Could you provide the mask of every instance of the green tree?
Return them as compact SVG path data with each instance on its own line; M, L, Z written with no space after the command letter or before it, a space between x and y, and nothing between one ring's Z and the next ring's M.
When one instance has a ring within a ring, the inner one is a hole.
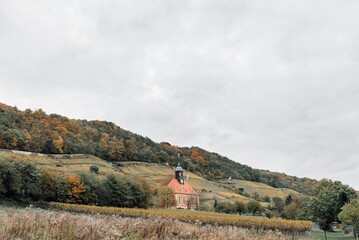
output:
M290 193L286 198L285 201L285 205L288 205L293 202L293 198Z
M97 205L98 203L98 198L99 190L101 186L102 181L97 178L96 174L88 173L89 172L84 172L79 174L79 177L85 188L85 192L82 195L83 202L84 204Z
M52 201L63 202L67 199L68 195L67 183L64 177L56 173L53 173L48 171L44 171L43 173L42 184L42 194L41 199L45 201Z
M253 215L260 214L263 212L263 208L258 201L253 200L248 202L246 208L247 206L247 211Z
M286 219L290 219L295 220L293 219L298 219L300 214L300 206L295 202L293 202L285 206L281 215L282 217Z
M139 182L142 195L142 199L137 207L146 208L147 208L152 204L153 198L153 193L154 193L153 189L149 183L144 179L142 178L137 178L139 179L135 179Z
M342 210L339 214L338 216L340 221L346 226L350 225L353 229L353 232L355 239L356 240L359 233L359 200L354 200L349 203L345 204L342 208Z
M16 168L15 164L12 162L11 162L4 159L0 160L0 177L2 184L2 196L3 198L20 200L21 190L22 185L21 174L18 168Z
M39 200L41 196L42 192L41 186L42 180L42 172L32 164L18 164L15 166L19 169L21 177L22 182L20 191L21 193L19 197L23 203L25 200L26 202L32 200Z
M310 214L313 221L317 222L322 230L324 230L325 236L326 239L326 231L331 230L330 224L334 221L338 221L338 214L340 211L341 207L345 204L343 195L345 195L347 200L353 199L357 197L355 190L346 185L344 185L339 181L334 181L323 179L315 186L309 194L310 196L307 201L307 206Z
M254 200L259 201L260 200L260 196L258 192L254 192L253 196L252 197Z
M246 205L242 202L237 201L235 204L236 210L236 212L240 215L244 214L247 210L246 207Z
M229 214L237 212L236 211L236 204L230 202L224 201L226 202L218 202L216 207L215 210L216 212L225 213Z
M270 202L271 200L271 198L267 195L265 195L262 199L263 202Z
M96 173L97 174L99 170L99 167L95 165L91 165L90 168L90 172Z
M129 203L128 199L129 193L129 185L127 185L125 180L124 177L116 175L108 175L106 179L104 183L104 184L108 191L108 202L106 205L121 207L128 207L130 203Z
M278 212L279 214L282 213L283 210L285 205L282 199L278 197L275 197L272 199L273 203L274 207L273 205L274 210Z
M48 154L52 154L57 153L57 151L52 140L50 138L48 141L47 139L43 147L42 152Z

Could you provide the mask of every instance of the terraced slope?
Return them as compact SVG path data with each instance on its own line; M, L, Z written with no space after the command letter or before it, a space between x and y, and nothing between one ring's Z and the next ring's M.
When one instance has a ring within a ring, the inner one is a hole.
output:
M219 186L237 190L239 191L243 191L243 193L248 194L251 196L255 195L256 193L259 194L259 197L262 198L267 196L271 198L275 197L279 197L283 199L284 199L290 194L293 196L301 194L291 189L281 188L275 188L265 184L257 182L253 182L244 180L230 179L232 180L226 179L222 179L224 180L220 180L216 181Z
M184 171L184 176L193 189L194 189L200 194L201 206L204 206L208 208L213 208L214 200L221 201L241 201L246 202L251 200L251 199L238 194L225 188L224 188L193 173L192 172ZM165 165L144 163L142 162L125 162L121 164L120 170L122 173L142 177L155 184L159 184L163 181L170 178L174 177L174 170L172 167Z
M42 169L57 172L61 172L65 174L76 174L82 172L86 172L90 171L90 166L94 165L98 166L100 175L115 174L119 174L115 167L109 163L97 157L90 155L81 154L63 155L47 155L21 151L7 150L0 150L0 157L4 157L11 160L17 160L21 161L30 162L36 165Z
M99 167L99 176L104 176L110 174L122 174L135 176L144 178L149 182L156 186L169 179L174 177L174 168L164 164L160 164L139 162L121 162L118 166L91 155L82 154L56 155L50 155L10 150L0 150L0 157L6 157L7 159L14 160L28 161L36 165L42 169L67 174L77 174L81 172L89 172L91 166L95 165ZM198 175L185 170L184 175L189 184L200 194L201 206L209 209L213 208L214 201L238 201L247 202L253 199L237 194L239 188L252 197L257 192L260 197L269 196L270 198L277 197L285 198L289 194L295 195L299 193L289 189L274 188L268 185L261 183L235 179L231 180L220 180L213 182L207 180ZM262 203L263 206L269 203Z

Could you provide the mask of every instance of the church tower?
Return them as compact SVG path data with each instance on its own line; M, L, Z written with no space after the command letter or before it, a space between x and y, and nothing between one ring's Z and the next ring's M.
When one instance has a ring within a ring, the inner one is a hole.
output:
M179 163L178 164L175 170L175 177L182 186L184 183L183 174L183 170Z

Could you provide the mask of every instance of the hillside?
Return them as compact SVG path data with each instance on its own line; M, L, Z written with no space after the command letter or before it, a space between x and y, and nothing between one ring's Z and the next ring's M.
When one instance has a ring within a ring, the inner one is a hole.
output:
M290 188L300 192L304 192L312 188L316 181L308 178L299 178L280 173L258 170L231 160L216 153L206 151L198 147L177 147L165 142L155 143L150 139L123 129L110 122L100 121L77 120L54 114L49 115L40 109L33 111L29 109L22 111L16 108L0 103L0 148L51 154L88 154L96 156L109 162L139 161L153 163L175 165L178 160L184 168L208 180L213 180L231 177L235 179L259 182L278 188Z
M11 150L0 150L0 158L16 161L29 162L44 170L50 171L67 175L77 175L84 172L89 172L91 166L96 165L99 169L97 177L99 177L111 174L127 175L144 178L153 186L159 186L174 175L174 169L169 166L161 164L138 162L123 162L117 165L113 165L97 157L90 155L79 154L69 155L54 155L40 154L28 152ZM212 208L215 200L219 201L223 200L249 202L250 198L245 197L225 188L219 186L191 172L185 171L186 179L189 183L200 195L201 205L207 206L207 208Z
M219 201L236 201L247 202L251 200L250 198L244 196L234 192L230 190L217 185L215 182L209 181L189 171L184 172L185 179L191 186L194 189L200 194L201 208L212 209L214 204L215 200ZM145 178L148 181L156 184L160 184L167 181L174 176L174 168L164 165L154 164L135 162L126 162L121 164L120 171L126 174Z
M297 196L299 193L291 189L281 188L275 188L271 186L262 183L254 182L244 180L230 179L232 180L224 179L222 180L215 181L219 184L219 186L223 187L237 191L243 194L243 195L247 195L253 197L257 194L260 200L261 199L267 197L271 198L278 197L284 199L289 195L289 194L293 196Z
M28 162L34 164L38 167L43 170L65 174L78 174L82 172L88 172L91 166L96 165L99 169L98 173L100 177L102 175L115 174L119 174L118 170L114 166L107 162L97 157L90 155L81 154L65 155L54 155L40 154L22 151L6 150L0 149L0 158L17 161Z

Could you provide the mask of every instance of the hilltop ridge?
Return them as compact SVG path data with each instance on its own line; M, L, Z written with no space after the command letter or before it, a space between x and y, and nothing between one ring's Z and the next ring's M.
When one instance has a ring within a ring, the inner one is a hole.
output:
M96 120L92 121L72 119L56 114L46 114L42 109L34 110L27 109L23 111L0 102L0 148L35 152L49 154L90 154L110 162L118 163L128 161L137 161L153 163L162 163L174 165L178 160L184 168L208 180L228 178L258 182L264 183L276 188L289 188L300 192L304 192L312 188L316 181L308 178L300 178L282 173L277 173L255 169L249 166L241 164L217 153L210 152L198 147L178 147L166 142L157 143L148 138L123 129L111 122Z

